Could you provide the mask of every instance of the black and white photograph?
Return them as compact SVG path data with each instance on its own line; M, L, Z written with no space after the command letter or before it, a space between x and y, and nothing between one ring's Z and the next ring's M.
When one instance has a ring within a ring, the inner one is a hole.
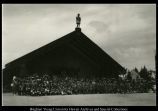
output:
M156 106L156 4L2 4L2 106Z

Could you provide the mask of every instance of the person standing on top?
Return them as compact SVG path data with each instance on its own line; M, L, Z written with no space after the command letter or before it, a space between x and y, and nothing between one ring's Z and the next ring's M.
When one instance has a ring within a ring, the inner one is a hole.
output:
M77 29L78 27L79 29L81 21L80 14L78 14L76 18Z

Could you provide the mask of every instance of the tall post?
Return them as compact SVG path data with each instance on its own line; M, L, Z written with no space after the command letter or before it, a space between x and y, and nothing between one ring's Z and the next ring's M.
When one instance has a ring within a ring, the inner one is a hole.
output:
M156 49L155 51L155 72L156 70Z

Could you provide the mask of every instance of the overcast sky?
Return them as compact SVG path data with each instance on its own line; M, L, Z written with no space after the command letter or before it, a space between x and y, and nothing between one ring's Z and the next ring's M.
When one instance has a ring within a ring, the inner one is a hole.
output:
M135 67L140 68L145 65L150 69L155 69L155 61L156 39L156 5L152 4L129 4L79 4L3 4L2 9L2 66L4 67L5 64L28 53L69 33L75 30L76 25L75 20L77 13L80 13L82 19L81 24L82 32L86 35L125 68L132 69Z

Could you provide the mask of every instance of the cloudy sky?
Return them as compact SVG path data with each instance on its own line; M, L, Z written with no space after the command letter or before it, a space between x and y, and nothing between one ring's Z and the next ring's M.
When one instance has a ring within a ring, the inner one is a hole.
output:
M69 33L75 30L76 25L75 20L77 13L80 13L82 19L81 24L82 32L86 35L106 52L118 62L123 66L129 69L136 67L140 69L144 65L151 69L155 69L155 59L154 59L156 47L156 5L152 4L117 4L3 4L2 9L2 66L4 67L5 64L28 53Z

